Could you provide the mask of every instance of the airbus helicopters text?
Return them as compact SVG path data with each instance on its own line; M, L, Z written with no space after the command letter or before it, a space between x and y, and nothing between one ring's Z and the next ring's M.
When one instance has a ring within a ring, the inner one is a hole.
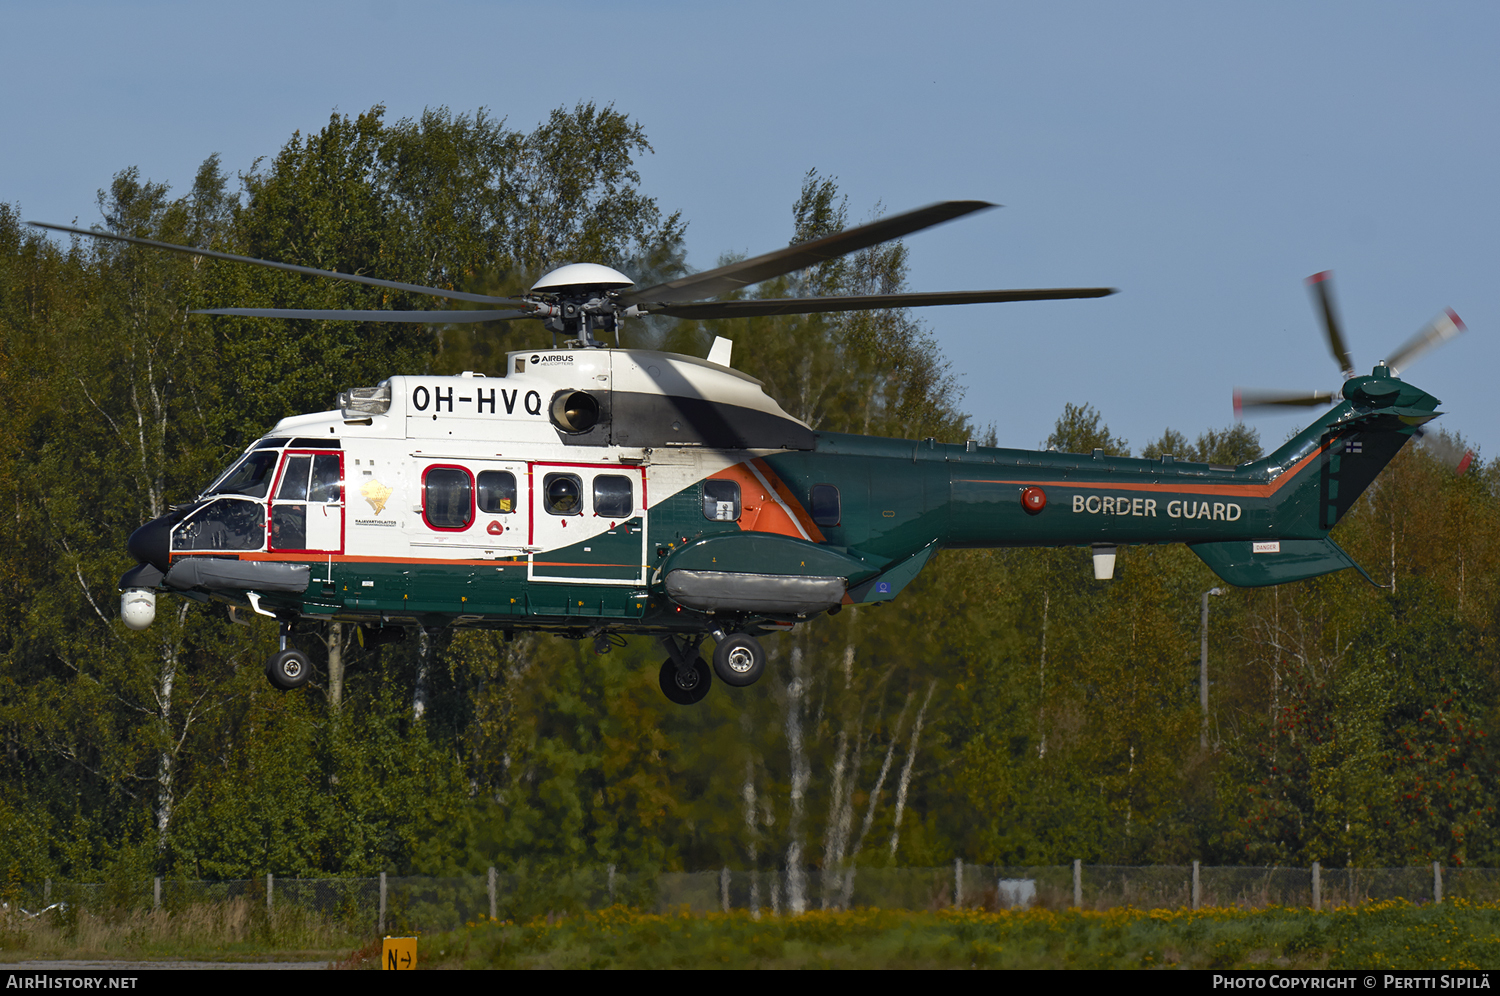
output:
M1422 423L1436 416L1437 399L1398 379L1391 363L1345 380L1339 403L1271 455L1240 467L1008 449L819 432L785 412L755 379L733 368L730 341L718 338L707 358L617 346L620 321L646 313L696 319L1105 296L1107 287L702 301L993 206L964 200L941 203L642 290L611 267L577 262L549 272L522 298L502 298L384 280L61 226L47 228L480 304L504 310L390 312L226 307L204 314L432 323L539 319L566 347L511 352L498 375L400 375L339 394L336 410L284 418L192 501L140 527L128 543L139 564L121 579L123 619L138 630L153 622L157 593L228 602L280 620L283 646L266 667L277 688L297 688L312 675L308 658L287 643L293 624L310 620L356 624L371 638L450 625L545 631L594 640L601 653L615 635L639 633L662 637L670 653L660 672L661 689L676 703L699 702L713 678L742 687L759 679L767 658L758 638L840 606L893 600L941 547L1086 545L1093 549L1095 576L1109 578L1118 544L1187 542L1225 582L1250 586L1298 580L1355 565L1327 533ZM716 642L711 671L698 652L710 634Z

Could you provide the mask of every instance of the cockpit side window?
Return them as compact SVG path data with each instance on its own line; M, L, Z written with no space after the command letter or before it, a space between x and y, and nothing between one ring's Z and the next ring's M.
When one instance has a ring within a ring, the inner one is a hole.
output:
M308 477L312 459L311 455L296 455L288 457L276 496L276 501L306 501L308 494Z
M229 494L266 499L280 453L272 449L257 449L246 455L204 492L204 495Z
M271 506L271 548L282 551L306 550L335 552L342 548L342 467L340 453L314 453L298 452L289 448L285 453L284 461Z
M313 457L311 481L309 491L309 502L331 503L342 500L342 488L340 458L337 454L320 454Z
M263 549L265 538L265 506L258 502L229 499L221 499L206 504L188 515L183 522L173 528L171 543L174 552L254 551Z

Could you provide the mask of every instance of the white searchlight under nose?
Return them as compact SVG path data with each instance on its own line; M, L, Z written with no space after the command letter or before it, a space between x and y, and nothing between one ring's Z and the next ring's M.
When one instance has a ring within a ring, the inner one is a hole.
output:
M153 590L141 588L131 588L124 591L121 596L121 618L129 629L141 631L149 627L154 620L156 612L156 595Z

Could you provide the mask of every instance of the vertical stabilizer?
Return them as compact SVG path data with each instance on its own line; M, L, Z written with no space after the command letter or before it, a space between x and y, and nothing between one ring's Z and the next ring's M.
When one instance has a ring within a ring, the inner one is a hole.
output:
M1305 579L1356 565L1327 535L1422 424L1436 417L1437 398L1392 377L1385 366L1377 366L1371 376L1349 379L1343 391L1346 400L1250 469L1278 480L1272 513L1272 535L1261 541L1235 541L1191 544L1193 550L1225 581L1240 586L1259 586Z

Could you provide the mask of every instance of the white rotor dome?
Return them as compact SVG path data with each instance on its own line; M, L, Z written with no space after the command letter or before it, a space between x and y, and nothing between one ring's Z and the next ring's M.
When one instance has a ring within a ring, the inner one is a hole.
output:
M633 281L620 272L606 266L592 263L573 263L554 269L542 277L531 288L532 292L554 293L573 288L621 288L633 286Z

